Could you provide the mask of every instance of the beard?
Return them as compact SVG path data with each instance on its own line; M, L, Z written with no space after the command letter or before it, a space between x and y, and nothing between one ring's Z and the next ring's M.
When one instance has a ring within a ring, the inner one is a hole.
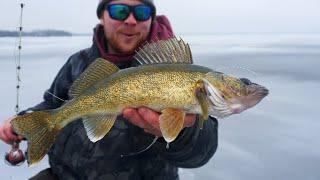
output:
M109 51L114 51L115 53L124 54L134 54L136 49L144 42L146 41L147 37L140 35L134 38L133 40L129 41L124 40L124 38L119 35L121 33L115 33L114 35L107 39Z

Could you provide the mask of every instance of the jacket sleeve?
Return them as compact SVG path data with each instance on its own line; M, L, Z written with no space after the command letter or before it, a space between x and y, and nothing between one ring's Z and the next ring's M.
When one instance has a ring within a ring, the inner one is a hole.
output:
M73 56L71 56L66 63L65 63L56 76L49 89L45 92L44 93L42 102L19 113L19 115L22 115L31 111L39 111L43 110L54 109L59 107L65 102L62 100L68 100L68 90L70 87L73 81L73 73L71 65L71 61L73 60Z
M186 168L194 168L199 167L207 163L214 154L217 148L218 144L218 122L214 117L210 117L205 123L202 130L199 128L198 123L191 127L184 129L180 134L177 139L169 144L169 149L166 148L166 142L162 138L155 144L155 148L160 152L163 158L167 160L172 164L179 167Z

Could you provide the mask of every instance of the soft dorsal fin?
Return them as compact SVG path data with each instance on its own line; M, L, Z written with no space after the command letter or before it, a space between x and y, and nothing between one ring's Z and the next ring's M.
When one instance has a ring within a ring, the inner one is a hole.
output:
M116 65L106 60L101 58L97 58L93 63L89 65L89 66L74 82L71 87L69 91L69 96L72 97L76 97L83 92L83 91L92 86L104 78L118 71L119 69Z
M137 51L135 56L134 57L139 63L143 65L148 64L174 64L178 63L191 64L193 63L191 51L189 45L182 40L183 39L178 39L175 37L166 40L162 40L155 42L151 43L147 43L141 48Z

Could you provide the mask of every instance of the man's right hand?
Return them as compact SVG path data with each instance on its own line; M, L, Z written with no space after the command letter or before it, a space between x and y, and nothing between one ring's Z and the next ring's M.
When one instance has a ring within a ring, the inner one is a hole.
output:
M4 121L4 123L0 125L0 139L6 143L9 144L13 144L11 143L19 141L23 140L23 137L18 135L15 133L14 133L12 124L10 123L12 119L14 119L15 116L12 117Z

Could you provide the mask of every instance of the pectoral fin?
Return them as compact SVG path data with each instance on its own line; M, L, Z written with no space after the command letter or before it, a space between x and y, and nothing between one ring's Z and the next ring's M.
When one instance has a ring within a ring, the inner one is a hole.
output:
M201 80L200 79L197 83L197 86L195 92L197 98L202 110L202 114L200 115L199 122L199 128L202 129L204 121L208 119L209 114L208 105L209 107L208 103L206 91L204 86L204 82Z
M83 123L88 137L92 142L96 142L104 137L110 130L114 124L115 120L116 120L117 116L113 115L101 115L99 116L94 116L86 117L83 119Z
M185 114L185 112L184 111L172 108L168 108L163 110L161 115L160 116L160 129L164 138L167 141L165 142L170 142L174 141L182 129L184 124Z

